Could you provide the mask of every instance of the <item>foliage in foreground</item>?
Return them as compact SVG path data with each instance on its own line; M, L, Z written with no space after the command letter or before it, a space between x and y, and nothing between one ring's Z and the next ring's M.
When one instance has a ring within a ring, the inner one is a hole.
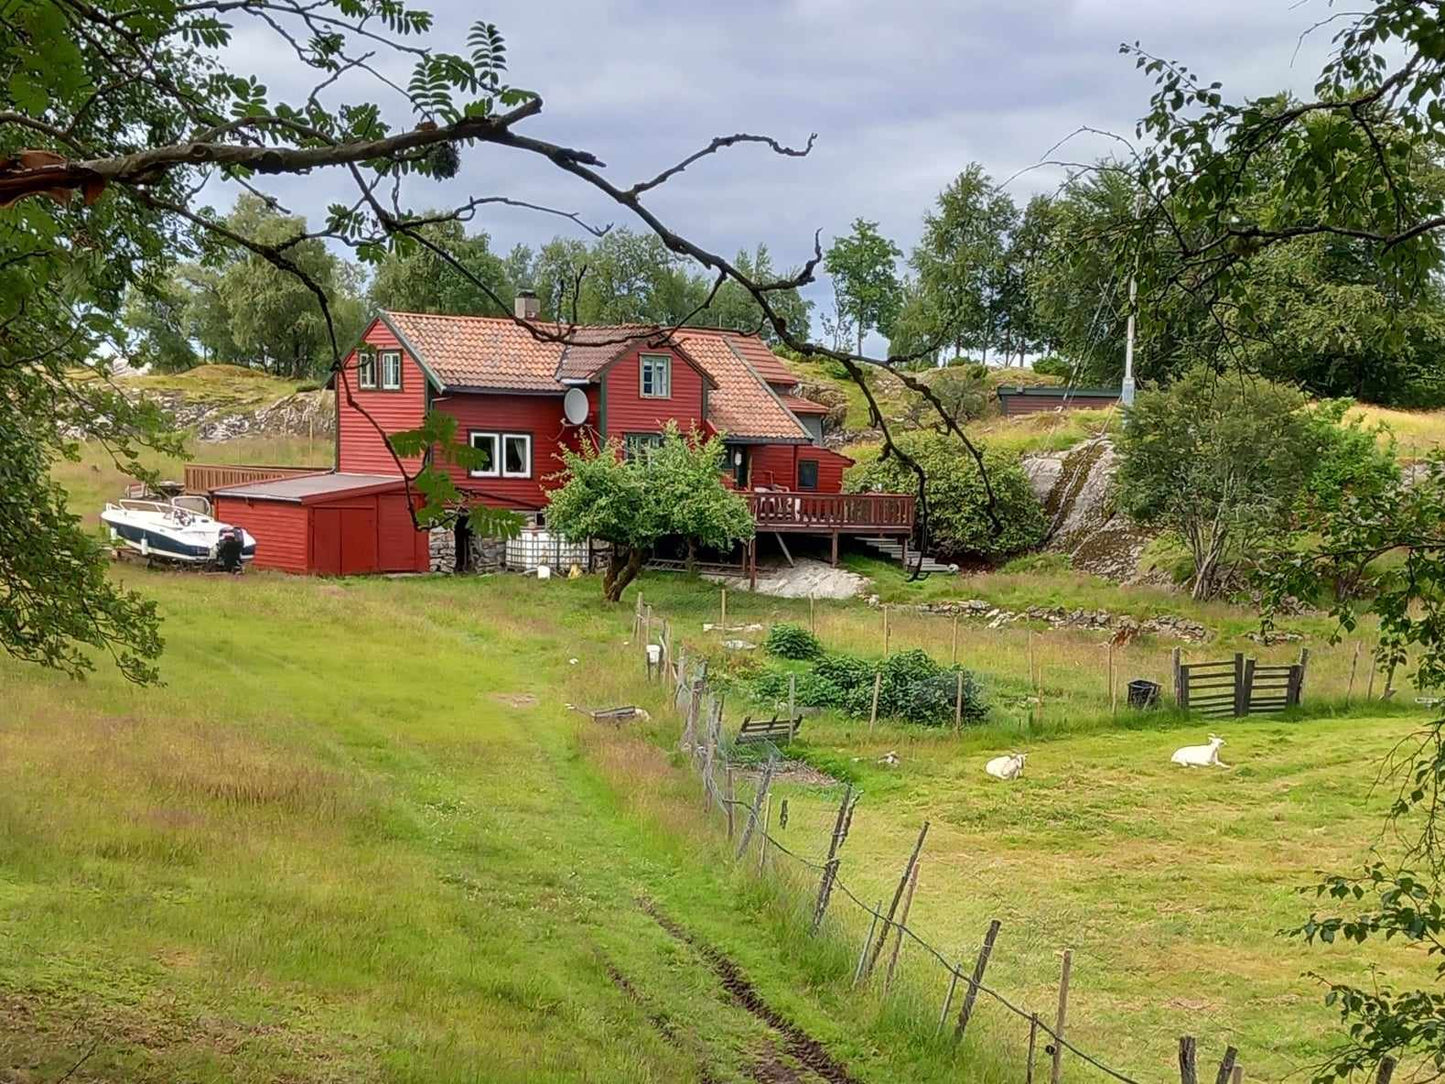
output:
M781 621L771 626L762 646L766 652L779 658L794 660L809 660L819 658L824 652L823 644L813 632L798 625Z
M961 679L961 722L967 726L984 722L989 707L980 685L969 671L958 665L942 666L921 648L897 652L880 661L841 652L823 652L808 669L794 674L795 702L805 706L837 710L855 717L866 718L872 713L874 684L878 676L878 716L894 718L925 726L952 726ZM790 672L769 668L753 680L753 691L760 699L787 700Z
M994 510L1001 527L996 529L988 514L988 494L975 461L959 449L957 443L938 433L922 431L899 435L896 442L927 474L925 493L928 505L928 545L930 554L946 558L1001 559L1030 549L1042 542L1046 526L1042 508L1017 458L1001 453L985 451L984 461L995 498ZM912 493L917 489L917 475L896 456L862 461L848 472L847 489L856 493L872 490Z

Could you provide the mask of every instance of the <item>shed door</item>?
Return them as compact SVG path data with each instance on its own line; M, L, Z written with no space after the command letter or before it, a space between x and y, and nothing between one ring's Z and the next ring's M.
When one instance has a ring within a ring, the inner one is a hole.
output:
M335 575L371 573L379 571L377 544L377 520L375 507L318 507L313 510L313 564L317 573Z
M417 532L411 518L407 496L403 494L384 494L377 497L379 566L382 571L414 571L417 567Z

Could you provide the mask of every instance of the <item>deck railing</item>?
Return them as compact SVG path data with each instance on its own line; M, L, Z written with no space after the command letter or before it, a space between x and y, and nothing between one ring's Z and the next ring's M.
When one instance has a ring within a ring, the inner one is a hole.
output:
M184 488L187 493L208 494L217 489L238 485L323 472L329 467L290 467L232 464L203 464L189 463L184 466Z
M881 493L825 494L790 491L770 491L745 494L756 525L763 530L849 531L872 530L887 533L908 533L913 529L916 498L908 495Z

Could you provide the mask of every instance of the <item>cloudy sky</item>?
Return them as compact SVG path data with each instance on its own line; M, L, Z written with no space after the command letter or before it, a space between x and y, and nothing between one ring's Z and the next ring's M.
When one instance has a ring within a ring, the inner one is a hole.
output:
M437 13L437 47L463 51L467 26L480 16L496 22L507 38L513 83L543 95L545 112L524 127L531 134L595 151L619 182L646 177L720 133L765 132L795 145L817 132L816 150L805 160L779 158L759 148L740 148L701 163L653 195L651 202L677 230L727 253L765 240L781 265L796 265L809 254L813 232L839 233L858 215L876 220L906 250L918 236L920 216L942 186L974 159L1000 180L1039 162L1055 144L1083 125L1130 135L1152 87L1117 47L1136 40L1158 55L1180 60L1233 95L1309 89L1330 43L1324 30L1299 43L1301 32L1331 12L1323 0L848 0L737 0L708 3L650 0L491 0L484 9L459 0L412 0ZM541 160L495 148L471 148L453 182L415 181L412 206L437 205L471 195L507 195L575 210L598 222L627 222L626 216ZM296 85L297 68L265 37L242 33L232 59L282 90ZM518 241L536 244L566 230L555 220L501 210L481 222L501 251ZM345 177L338 173L289 180L280 191L289 207L316 217L330 200L346 197ZM1009 185L1019 201L1058 182L1057 172L1035 169ZM1075 138L1054 156L1086 160L1105 148L1099 138ZM406 62L392 68L405 83Z

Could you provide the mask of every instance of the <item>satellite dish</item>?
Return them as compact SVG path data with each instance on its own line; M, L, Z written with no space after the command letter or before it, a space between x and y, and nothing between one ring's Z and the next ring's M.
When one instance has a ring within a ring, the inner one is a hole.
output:
M574 426L583 424L587 419L589 412L589 406L586 394L581 388L573 387L568 390L564 397L563 408L566 421Z

